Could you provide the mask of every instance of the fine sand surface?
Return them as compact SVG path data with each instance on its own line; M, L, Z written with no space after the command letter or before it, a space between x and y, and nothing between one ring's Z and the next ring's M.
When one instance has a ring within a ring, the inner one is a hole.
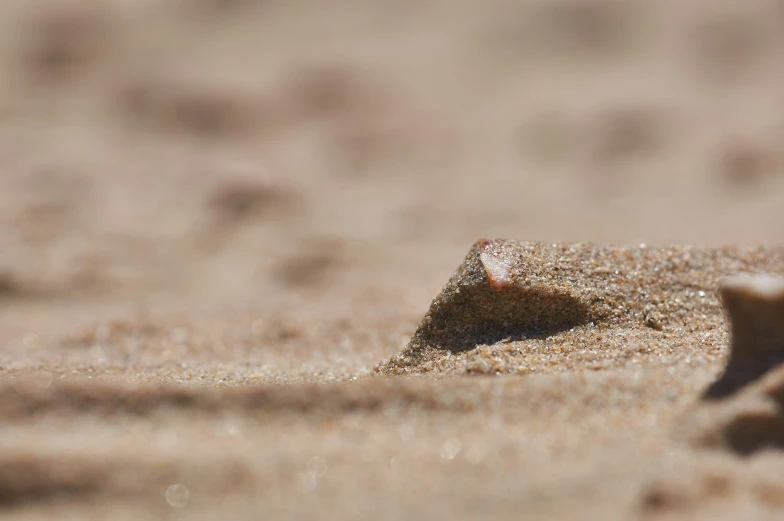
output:
M0 514L2 519L561 519L780 519L784 514L784 397L782 299L779 279L723 279L741 273L784 273L784 5L769 0L566 0L487 1L310 0L6 0L0 4Z

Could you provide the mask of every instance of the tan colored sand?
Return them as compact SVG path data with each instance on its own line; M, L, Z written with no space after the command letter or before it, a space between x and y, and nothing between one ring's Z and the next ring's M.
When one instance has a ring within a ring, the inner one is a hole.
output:
M742 456L727 441L735 422L750 410L766 426L781 421L775 372L724 401L705 404L702 393L724 372L730 338L715 294L718 277L740 271L782 271L784 45L780 4L763 0L684 1L680 0L377 1L191 0L8 0L0 3L0 513L2 519L344 519L366 517L377 519L778 519L783 508L782 451L774 446ZM451 327L467 327L463 351L448 354L414 336L431 303L480 236L548 242L524 246L525 271L507 269L503 252L489 252L493 281L504 293L512 282L530 281L534 299L503 299L474 319L468 308L443 315ZM612 291L600 310L578 299ZM542 298L542 283L559 288L556 299Z
M776 469L777 451L762 453L757 474L732 450L711 450L729 426L766 405L754 390L727 403L702 404L702 395L723 366L728 344L720 307L710 287L719 276L753 268L782 271L780 250L613 247L479 241L436 302L431 311L405 352L380 367L382 372L464 375L458 378L385 378L356 362L340 364L337 346L326 358L313 352L294 325L277 331L280 348L293 351L286 357L267 348L267 360L255 354L253 335L271 334L255 321L244 334L223 329L216 317L167 329L152 322L113 323L36 348L26 347L33 354L5 367L0 413L6 422L0 477L1 502L8 513L23 518L63 509L74 516L97 515L105 507L129 517L169 515L183 492L171 485L186 486L189 496L182 514L198 519L219 511L242 517L262 510L271 516L318 515L328 518L376 513L382 517L464 515L571 517L574 513L611 518L675 516L693 518L770 513L781 507L778 497L784 483ZM515 299L525 312L544 305L543 316L554 320L545 331L534 329L543 322L512 322L497 341L483 336L500 330L484 323L516 310L506 299ZM511 260L507 287L492 287L479 257L488 248ZM571 307L552 307L554 288L587 305L585 315L569 315ZM345 341L361 343L362 331L347 324L339 329ZM440 319L447 330L473 324L463 335L432 335ZM298 370L286 370L281 360L296 361L302 348L309 352ZM236 326L244 322L240 313L223 319ZM780 412L767 412L770 426L780 421ZM471 321L483 304L492 313ZM459 343L431 345L434 338ZM578 326L560 320L591 320ZM767 430L774 440L784 431Z
M704 363L721 355L726 341L722 310L716 295L720 278L747 272L784 272L784 250L755 248L730 248L716 249L643 245L607 248L590 244L554 244L496 240L477 242L436 299L404 352L378 368L384 374L442 373L523 374L562 371L616 369L637 365L668 365L684 359L699 358ZM505 264L503 286L493 281L493 270L497 262Z

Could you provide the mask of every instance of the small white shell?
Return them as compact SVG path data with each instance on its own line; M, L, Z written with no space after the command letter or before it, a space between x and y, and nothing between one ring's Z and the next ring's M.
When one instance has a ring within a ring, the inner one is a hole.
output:
M499 289L504 287L511 281L510 266L510 262L495 253L489 251L485 251L480 254L480 259L484 267L491 285L495 288Z

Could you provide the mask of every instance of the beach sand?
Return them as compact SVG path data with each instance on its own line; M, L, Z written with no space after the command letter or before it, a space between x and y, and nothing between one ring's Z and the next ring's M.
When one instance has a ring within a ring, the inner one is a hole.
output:
M0 515L4 519L260 519L712 519L779 519L784 511L784 423L777 281L724 279L742 273L784 275L784 20L780 3L757 1L564 0L552 1L297 2L248 0L13 1L0 4Z

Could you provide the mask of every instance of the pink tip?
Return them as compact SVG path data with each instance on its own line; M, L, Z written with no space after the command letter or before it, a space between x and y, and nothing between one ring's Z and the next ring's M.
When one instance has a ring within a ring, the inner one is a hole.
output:
M490 283L494 288L499 289L505 287L510 281L510 263L496 254L490 251L485 251L480 254L480 259L485 269Z

